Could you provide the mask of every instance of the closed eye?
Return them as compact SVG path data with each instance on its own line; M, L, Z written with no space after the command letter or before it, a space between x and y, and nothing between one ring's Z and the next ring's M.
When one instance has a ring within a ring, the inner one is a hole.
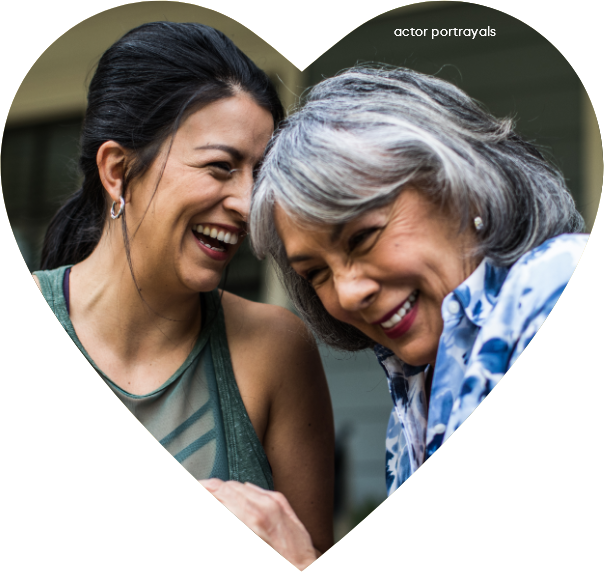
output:
M318 268L312 268L301 273L301 276L307 281L314 287L320 284L325 278L327 267L320 267Z
M382 229L381 227L371 227L373 228L364 229L354 234L349 238L348 243L348 250L351 254L356 248L365 244L367 246L368 239L374 235ZM373 245L371 244L369 248Z
M235 171L237 170L232 167L231 163L224 161L219 161L206 164L206 168L208 168L209 173L217 179L225 181L230 179Z
M213 162L208 165L208 166L223 171L228 174L231 174L232 170L231 165L227 162Z

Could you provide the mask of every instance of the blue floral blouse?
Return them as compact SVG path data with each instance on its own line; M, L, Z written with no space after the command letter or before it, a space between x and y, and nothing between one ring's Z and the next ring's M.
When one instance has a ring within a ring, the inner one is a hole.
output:
M386 482L389 496L448 438L485 398L521 354L550 313L573 273L586 244L588 235L558 235L524 255L510 268L497 267L484 260L466 281L445 297L442 305L443 331L439 343L428 408L425 390L425 382L431 366L411 367L404 363L389 350L378 344L375 349L377 357L385 371L394 405L388 424L386 442Z

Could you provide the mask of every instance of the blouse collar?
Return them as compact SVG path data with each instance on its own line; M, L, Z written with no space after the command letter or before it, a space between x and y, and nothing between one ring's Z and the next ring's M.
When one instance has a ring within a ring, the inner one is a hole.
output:
M460 304L468 320L478 327L482 327L495 306L502 286L509 272L509 268L494 266L485 258L468 278L453 291L443 302L443 309L450 296L454 296Z
M488 318L496 304L502 286L509 272L509 268L494 266L485 257L471 275L451 293L445 297L441 310L446 321L448 312L444 309L449 307L451 300L456 299L459 303L468 320L480 328ZM377 343L373 348L379 361L383 363L387 358L394 355L391 350ZM419 368L406 366L406 375L414 375L419 370L424 370L425 366Z

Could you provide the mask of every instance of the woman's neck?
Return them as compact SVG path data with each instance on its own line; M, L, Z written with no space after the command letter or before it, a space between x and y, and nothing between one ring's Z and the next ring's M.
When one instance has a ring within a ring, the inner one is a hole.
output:
M172 284L166 275L137 273L137 266L134 260L134 281L126 256L124 246L116 241L106 240L101 242L92 254L85 260L73 267L70 277L70 316L77 334L89 342L90 349L82 342L95 361L94 348L99 352L112 354L116 360L130 363L154 361L157 357L167 352L188 353L195 343L201 327L201 306L199 293L178 289L176 284Z

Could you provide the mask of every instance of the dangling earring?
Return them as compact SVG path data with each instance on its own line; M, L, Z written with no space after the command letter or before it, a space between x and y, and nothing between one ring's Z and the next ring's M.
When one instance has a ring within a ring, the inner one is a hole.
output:
M476 231L480 232L484 228L484 224L482 218L479 216L478 216L474 218L474 225L476 229Z
M125 203L123 196L120 196L119 201L120 199L120 205L119 209L117 213L114 213L114 208L116 204L115 200L112 204L110 214L112 219L118 219L123 214Z

